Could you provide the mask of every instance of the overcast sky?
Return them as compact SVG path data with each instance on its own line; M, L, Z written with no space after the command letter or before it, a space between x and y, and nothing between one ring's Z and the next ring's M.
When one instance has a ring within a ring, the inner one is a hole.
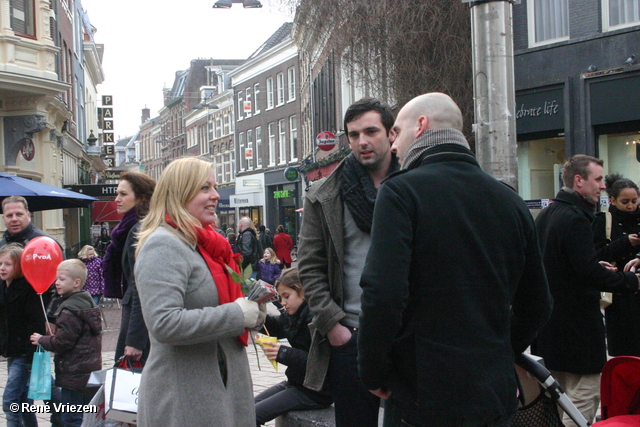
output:
M114 126L116 139L132 135L139 127L142 107L150 108L152 117L156 116L163 105L162 90L164 86L171 87L176 71L187 69L192 59L203 58L226 59L245 59L252 53L285 22L293 20L282 12L269 7L268 0L262 0L264 7L260 9L243 9L241 4L234 4L231 9L213 9L214 0L82 0L83 8L88 12L91 23L97 30L95 35L96 43L105 44L103 63L105 82L98 86L99 95L114 95Z

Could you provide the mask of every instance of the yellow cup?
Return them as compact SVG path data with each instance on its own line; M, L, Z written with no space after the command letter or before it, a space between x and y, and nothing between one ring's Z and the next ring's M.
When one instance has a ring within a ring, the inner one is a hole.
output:
M256 337L256 340L261 347L264 348L264 344L265 342L276 343L278 342L278 338L276 337L261 335L260 335ZM278 371L278 362L274 360L269 360L273 366L276 371L277 373Z

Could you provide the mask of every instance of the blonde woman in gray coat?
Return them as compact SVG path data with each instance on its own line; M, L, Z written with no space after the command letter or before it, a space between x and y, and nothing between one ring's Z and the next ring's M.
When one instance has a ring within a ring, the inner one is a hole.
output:
M151 348L148 360L143 372L139 393L139 425L143 427L172 426L226 426L242 427L256 426L251 378L245 348L248 329L261 324L266 314L265 308L243 298L238 284L233 282L226 270L226 264L238 271L229 243L211 227L219 197L211 164L195 158L184 158L172 162L164 171L157 184L148 216L144 219L139 238L135 271L144 317L150 334Z

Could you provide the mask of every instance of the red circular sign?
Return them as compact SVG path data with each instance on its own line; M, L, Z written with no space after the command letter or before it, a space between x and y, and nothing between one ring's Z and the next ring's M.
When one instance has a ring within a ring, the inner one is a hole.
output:
M32 139L30 138L24 138L18 143L21 143L21 148L20 150L22 155L25 160L29 161L33 160L33 159L35 155L35 147Z
M316 140L318 148L324 151L329 151L334 148L337 142L337 138L333 133L326 131L319 133Z

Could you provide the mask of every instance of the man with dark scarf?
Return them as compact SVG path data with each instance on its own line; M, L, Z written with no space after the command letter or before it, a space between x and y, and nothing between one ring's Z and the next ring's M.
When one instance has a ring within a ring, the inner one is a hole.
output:
M578 154L567 160L562 171L563 188L559 191L551 204L540 213L536 219L549 285L554 301L552 316L539 335L534 346L536 354L544 358L545 364L589 423L594 419L599 405L600 373L607 359L605 339L605 328L600 307L601 292L628 294L636 292L639 287L639 278L632 272L613 271L600 264L596 249L591 226L601 191L605 189L603 169L603 161L594 157ZM567 426L576 426L574 422L565 414L563 422Z
M371 245L361 279L362 295L358 343L360 376L367 388L392 404L385 406L385 422L389 406L392 410L394 425L421 426L508 427L517 408L514 352L524 352L551 313L551 301L533 219L525 203L513 190L482 171L462 132L462 112L450 97L441 93L429 93L410 100L400 111L393 127L396 136L392 149L398 156L403 170L388 177L379 189L374 212Z
M305 297L315 317L311 326L312 338L304 386L317 391L327 386L335 401L336 426L377 426L380 399L365 389L360 380L357 367L357 337L359 322L361 289L359 283L366 254L370 244L370 235L377 190L384 178L397 169L397 161L391 152L393 115L389 107L376 99L361 99L349 107L345 113L344 126L352 151L329 177L314 184L307 193L304 205L304 215L299 238L298 260L299 276L305 289Z

